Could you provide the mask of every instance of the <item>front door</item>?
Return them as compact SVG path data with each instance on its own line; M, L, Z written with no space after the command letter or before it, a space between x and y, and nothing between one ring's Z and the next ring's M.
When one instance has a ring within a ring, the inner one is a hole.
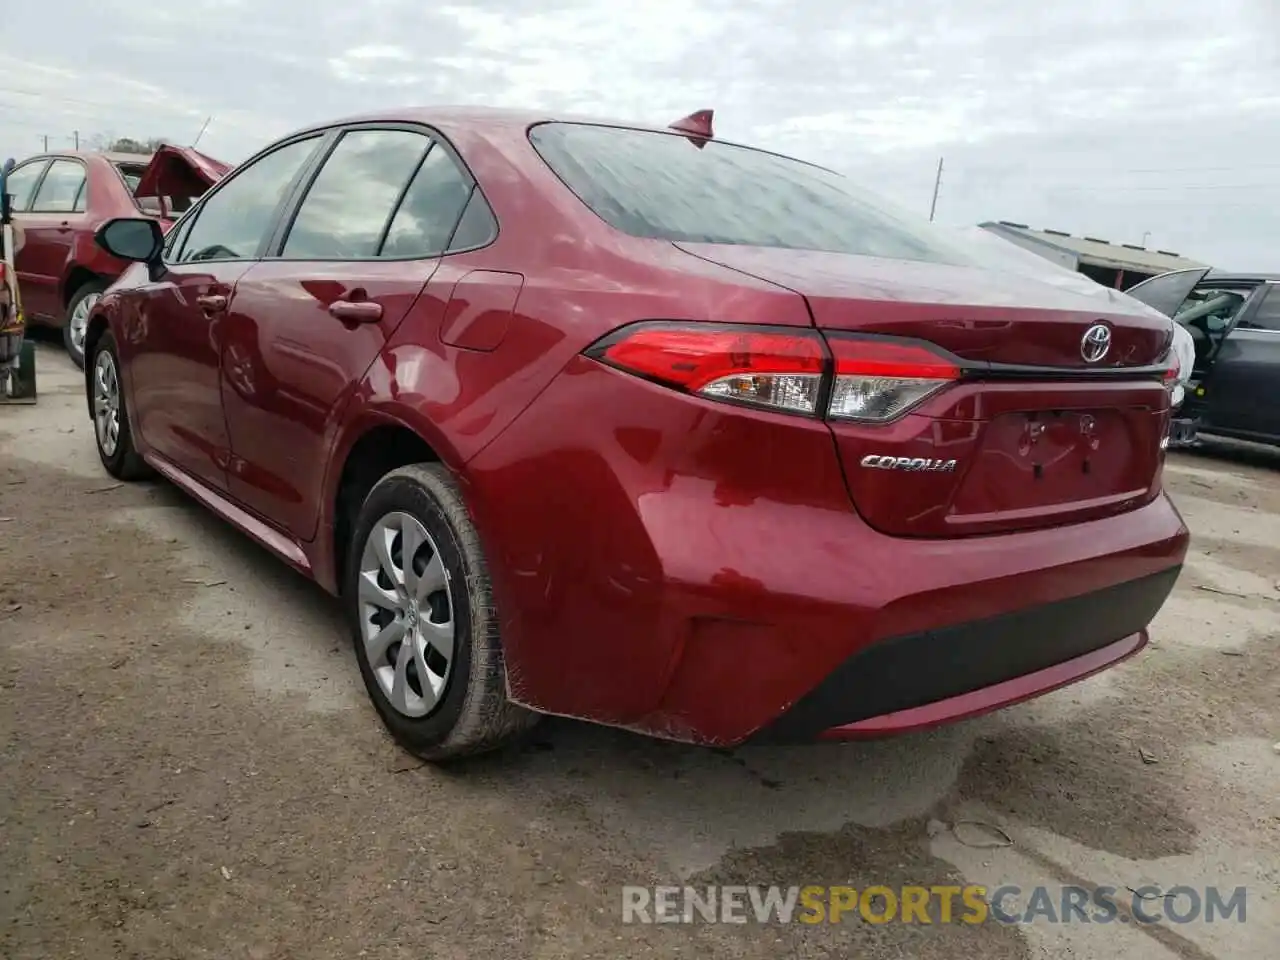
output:
M30 243L26 241L26 234L29 228L29 209L36 190L49 163L48 158L37 158L16 166L5 180L5 190L11 197L13 220L22 230L24 235L24 245L13 258L16 273L25 313L29 316L37 310L30 301L34 298L34 303L39 306L47 297L48 277L40 272L39 268L42 258L37 247L36 255L32 256Z
M273 255L254 267L239 285L239 309L229 325L224 352L224 404L233 447L230 487L237 500L303 541L315 536L328 455L344 405L438 267L473 185L449 150L420 129L366 126L345 130L304 196L288 230L273 243Z
M222 349L227 329L238 313L237 285L255 262L276 225L277 217L321 139L314 136L291 142L250 161L217 186L173 232L165 254L165 270L159 277L136 284L147 293L136 316L124 318L122 353L127 353L131 407L140 439L148 451L159 455L187 474L225 493L231 446L222 407L221 380Z
M222 331L233 308L236 283L252 264L246 260L211 263L172 263L162 278L137 288L145 295L135 316L125 317L121 327L125 342L118 346L130 372L131 408L137 432L147 451L156 453L189 475L221 491L225 491L229 444L218 386Z

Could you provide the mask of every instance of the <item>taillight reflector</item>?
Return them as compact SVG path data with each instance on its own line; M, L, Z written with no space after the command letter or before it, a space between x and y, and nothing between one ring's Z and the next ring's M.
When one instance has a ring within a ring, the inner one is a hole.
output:
M924 346L875 338L841 337L833 334L828 341L834 357L835 378L827 410L828 418L876 423L894 419L957 379L961 372L959 367Z

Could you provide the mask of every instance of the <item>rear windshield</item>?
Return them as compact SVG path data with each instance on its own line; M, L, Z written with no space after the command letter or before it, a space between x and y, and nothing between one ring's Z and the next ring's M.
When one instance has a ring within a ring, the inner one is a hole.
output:
M798 249L946 263L961 263L967 260L938 235L927 221L892 212L888 206L858 190L841 176L801 162L748 148L710 141L700 147L683 135L576 123L551 122L533 127L530 140L546 163L598 216L615 228L633 236L666 240Z

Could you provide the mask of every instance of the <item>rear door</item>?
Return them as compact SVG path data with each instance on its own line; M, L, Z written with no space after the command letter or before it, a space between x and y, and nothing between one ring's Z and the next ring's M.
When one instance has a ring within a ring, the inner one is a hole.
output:
M273 242L273 253L241 278L223 342L223 400L233 451L229 480L232 493L243 504L302 540L315 534L326 458L340 410L437 268L472 191L472 179L447 145L422 128L394 125L363 125L344 129Z
M16 166L9 174L5 181L4 191L12 198L11 212L15 226L23 232L23 245L20 251L7 251L12 260L18 283L24 299L28 288L32 281L30 263L25 242L26 213L41 178L49 162L48 158L37 158ZM29 318L31 308L27 305L24 311Z
M1243 310L1217 352L1204 399L1206 405L1205 428L1211 432L1216 429L1249 438L1264 439L1280 439L1280 291L1276 283L1266 283L1260 300L1255 299Z

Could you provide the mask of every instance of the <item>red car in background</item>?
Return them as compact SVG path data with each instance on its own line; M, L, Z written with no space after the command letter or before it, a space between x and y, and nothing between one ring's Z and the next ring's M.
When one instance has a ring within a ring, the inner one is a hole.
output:
M192 149L164 145L151 156L86 152L62 152L31 157L15 167L8 179L15 222L24 230L26 242L15 264L28 323L61 327L68 354L82 366L85 323L94 302L128 265L94 244L94 233L105 221L120 217L154 216L164 230L230 168Z
M1170 319L1123 295L1094 295L977 260L922 221L893 214L838 175L801 161L715 140L706 115L665 130L511 112L435 109L388 112L311 127L270 145L211 188L166 236L154 219L107 222L97 240L117 257L136 261L94 308L86 336L86 396L102 464L121 480L160 474L344 600L365 685L386 726L405 747L436 761L497 747L544 714L576 717L703 745L858 737L936 725L1037 695L1114 664L1140 649L1183 564L1189 533L1162 486L1173 334Z

